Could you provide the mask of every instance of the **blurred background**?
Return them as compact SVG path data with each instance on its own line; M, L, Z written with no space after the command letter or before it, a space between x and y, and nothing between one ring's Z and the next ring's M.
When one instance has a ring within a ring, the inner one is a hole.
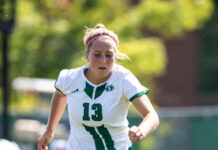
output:
M217 140L218 134L218 41L218 1L213 0L93 0L0 0L0 70L0 139L5 139L16 142L21 150L36 150L36 139L41 135L45 128L50 107L51 96L55 89L53 85L61 69L78 67L86 63L83 58L85 49L82 38L86 27L93 27L98 23L102 23L117 34L120 40L119 50L127 55L132 59L118 62L134 73L143 85L150 89L149 97L158 113L160 118L160 125L158 129L141 142L133 145L133 150L218 150L218 144ZM67 110L56 129L55 139L50 146L50 150L64 150L69 133L69 126ZM141 119L135 109L131 106L128 117L131 125L140 123ZM0 141L0 150L5 150L4 146L1 146L2 142Z

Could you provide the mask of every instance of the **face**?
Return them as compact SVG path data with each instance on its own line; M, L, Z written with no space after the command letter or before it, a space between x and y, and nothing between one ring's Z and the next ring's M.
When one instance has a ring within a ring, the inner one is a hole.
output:
M114 62L115 64L116 58L114 48L115 44L112 40L108 38L103 37L93 41L92 45L90 45L89 52L86 52L86 56L87 60L89 63L89 69L93 76L102 78L106 78L109 77L112 72L113 66Z

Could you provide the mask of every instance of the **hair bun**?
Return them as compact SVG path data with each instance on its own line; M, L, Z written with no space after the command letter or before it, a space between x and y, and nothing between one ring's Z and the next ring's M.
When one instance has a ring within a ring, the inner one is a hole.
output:
M104 28L106 27L102 24L97 24L95 28L97 29L100 28Z

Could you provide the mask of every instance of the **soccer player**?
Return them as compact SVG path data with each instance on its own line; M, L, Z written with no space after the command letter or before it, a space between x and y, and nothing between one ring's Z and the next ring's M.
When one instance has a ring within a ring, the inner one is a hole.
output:
M98 24L96 27L87 29L84 38L84 42L86 46L86 50L85 55L88 62L88 65L73 69L65 69L61 71L55 85L56 91L53 96L51 109L46 130L42 136L38 140L38 150L45 150L53 138L55 128L59 121L67 104L69 115L69 120L71 129L66 150L131 150L132 143L140 141L157 128L159 121L158 117L146 94L150 91L141 84L131 72L120 65L116 64L117 59L124 59L129 57L124 54L120 53L118 49L119 40L116 34L106 28L102 24ZM137 126L128 127L127 113L131 102L143 117L142 122Z

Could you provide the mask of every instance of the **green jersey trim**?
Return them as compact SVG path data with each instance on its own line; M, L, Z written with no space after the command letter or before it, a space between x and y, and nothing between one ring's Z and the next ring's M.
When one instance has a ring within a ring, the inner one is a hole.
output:
M95 99L99 97L103 92L105 89L107 83L106 83L102 85L97 87L95 95Z
M83 125L85 128L85 130L91 134L95 143L96 150L105 150L105 148L102 140L98 133L96 132L94 127L89 127L83 124Z
M136 94L129 99L130 103L131 102L136 98L144 94L147 94L149 91L149 89L145 89L145 90Z
M103 92L104 91L107 84L108 83L104 83L104 84L97 87L96 88L96 92L94 93L94 87L87 82L86 81L86 85L84 90L86 94L90 97L91 100L93 96L93 92L95 95L94 94L94 99L98 98Z
M114 146L114 142L107 128L104 127L104 125L101 126L97 128L98 131L102 136L105 141L107 149L110 150L116 150Z
M91 98L89 99L92 99L93 91L94 91L94 87L86 82L86 85L84 90L86 94Z
M90 133L93 138L93 139L95 143L96 150L105 150L105 148L104 144L105 143L107 150L116 150L114 146L114 142L107 128L103 127L105 126L103 125L95 128L95 127L90 127L83 124L83 127L84 125L86 131ZM97 128L97 130L99 133L96 132L96 128ZM100 136L101 134L101 138ZM104 143L103 142L104 140Z
M55 89L65 96L66 96L60 89L56 87L56 82L58 81L56 80L54 85Z

